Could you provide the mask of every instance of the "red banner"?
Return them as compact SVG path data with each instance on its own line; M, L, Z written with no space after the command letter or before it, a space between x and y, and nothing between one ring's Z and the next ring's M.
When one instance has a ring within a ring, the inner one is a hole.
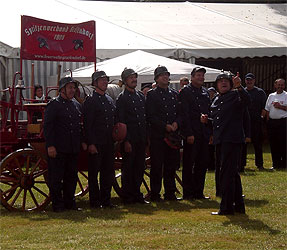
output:
M95 21L91 21L75 24L70 24L54 22L49 21L28 16L21 16L21 59L49 61L53 61L94 62L96 61L95 30Z

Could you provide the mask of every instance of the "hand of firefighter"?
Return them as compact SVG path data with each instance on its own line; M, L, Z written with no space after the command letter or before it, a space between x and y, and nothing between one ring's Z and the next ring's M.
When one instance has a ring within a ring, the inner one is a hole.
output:
M212 145L213 143L213 136L210 136L209 141L209 145Z
M132 152L132 146L131 145L127 140L124 144L124 149L126 153L128 153Z
M88 152L91 154L97 154L98 152L96 146L93 144L92 144L88 146Z
M194 138L195 140L194 136L188 136L186 139L188 144L193 144L194 142Z
M208 122L208 115L206 114L201 114L201 115L200 119L201 123L207 124Z
M239 76L239 72L237 72L237 75L232 77L233 84L233 88L237 88L240 87L241 83L241 78Z
M172 126L172 131L174 131L175 132L178 128L178 124L175 122L173 122L171 126Z
M166 126L166 131L168 132L172 132L173 130L173 129L172 125L168 124Z
M52 158L55 158L57 154L56 148L53 146L49 146L51 147L48 147L47 151L48 149L48 156Z
M85 151L86 151L88 147L86 143L82 142L81 145L82 145L82 149Z

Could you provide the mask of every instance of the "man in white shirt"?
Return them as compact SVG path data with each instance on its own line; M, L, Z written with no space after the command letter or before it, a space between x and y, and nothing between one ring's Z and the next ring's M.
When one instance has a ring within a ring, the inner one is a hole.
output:
M285 86L285 79L277 79L274 85L276 92L270 94L268 97L265 108L267 112L267 121L268 121L267 125L272 158L273 168L277 169L282 168L286 168L286 133L287 111L287 92L284 90Z

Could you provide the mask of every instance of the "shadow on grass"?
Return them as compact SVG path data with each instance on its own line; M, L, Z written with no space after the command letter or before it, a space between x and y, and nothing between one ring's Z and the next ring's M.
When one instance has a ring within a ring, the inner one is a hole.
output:
M77 199L77 206L83 209L81 211L65 211L60 213L56 213L52 211L52 207L50 203L44 211L26 212L27 213L19 212L10 212L4 209L1 209L1 216L19 217L28 219L32 221L42 221L54 219L68 220L78 222L84 222L90 218L96 218L104 220L118 220L125 217L127 214L131 214L146 215L148 216L161 211L182 212L191 211L194 209L212 209L220 207L218 201L214 200L173 201L153 202L149 204L138 204L122 205L120 197L112 197L110 201L118 207L114 208L100 208L90 209L88 200L82 199Z
M264 223L260 220L256 219L251 219L247 216L249 215L241 215L237 216L225 216L230 220L228 221L223 222L223 226L229 226L230 224L234 225L239 226L243 229L248 231L251 230L260 231L264 231L270 234L271 235L276 235L281 233L281 231L276 229L274 229Z
M245 201L245 205L249 207L260 207L264 206L269 203L267 200L253 200L245 198L244 201Z

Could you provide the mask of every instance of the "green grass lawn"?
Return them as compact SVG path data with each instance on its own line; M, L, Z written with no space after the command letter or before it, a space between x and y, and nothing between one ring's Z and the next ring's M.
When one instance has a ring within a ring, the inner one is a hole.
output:
M116 194L112 192L112 202L119 205L117 209L101 209L89 210L88 195L78 199L78 205L84 209L81 213L73 211L58 214L51 212L51 205L48 206L45 212L24 213L8 212L5 208L1 207L0 229L1 233L0 244L1 249L287 249L286 236L287 220L286 209L287 171L258 171L254 165L254 155L250 146L246 170L242 177L243 188L245 196L246 208L246 215L222 216L213 216L209 213L218 210L220 199L215 197L215 191L214 172L207 172L205 194L211 196L211 200L201 201L187 201L154 203L147 205L137 205L123 206ZM266 169L270 168L272 164L268 146L265 147L264 160Z

